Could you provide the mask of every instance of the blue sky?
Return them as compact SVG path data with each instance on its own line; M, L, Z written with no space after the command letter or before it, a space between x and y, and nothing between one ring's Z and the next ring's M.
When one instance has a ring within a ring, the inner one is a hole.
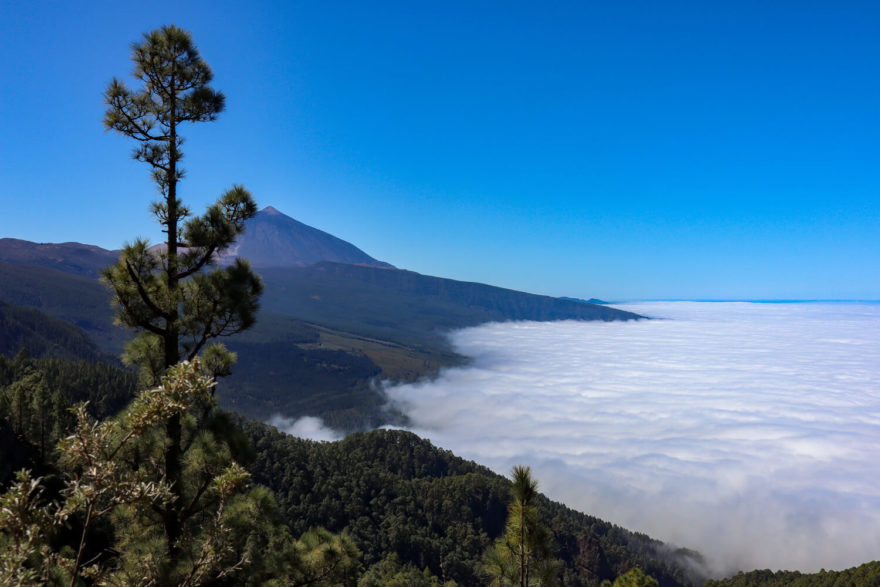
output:
M130 160L131 141L102 130L102 93L113 76L131 80L130 45L148 30L170 23L189 29L227 99L227 111L215 122L186 128L184 200L198 210L235 182L247 186L259 202L355 244L373 256L414 271L547 294L615 299L718 298L878 299L880 293L880 5L875 2L430 2L92 2L5 1L0 9L0 180L0 235L44 242L79 241L114 249L136 236L160 237L147 209L155 194L146 166Z

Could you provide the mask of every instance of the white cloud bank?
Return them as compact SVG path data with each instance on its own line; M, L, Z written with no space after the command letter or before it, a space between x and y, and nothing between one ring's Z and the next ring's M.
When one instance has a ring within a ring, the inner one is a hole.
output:
M458 352L474 358L471 366L444 370L435 381L387 388L388 396L411 416L415 432L446 448L506 475L513 464L530 464L545 493L577 509L674 544L699 549L719 573L756 568L816 570L843 568L880 558L880 304L771 304L678 302L619 306L641 314L669 319L632 322L503 323L463 330L452 336Z

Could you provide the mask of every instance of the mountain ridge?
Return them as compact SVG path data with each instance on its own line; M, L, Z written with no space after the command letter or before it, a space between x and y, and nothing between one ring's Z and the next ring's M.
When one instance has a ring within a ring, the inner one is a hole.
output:
M40 243L12 238L0 238L0 262L28 265L38 265L81 277L98 277L101 269L115 262L119 254L119 250L109 250L93 245L72 241L60 243Z

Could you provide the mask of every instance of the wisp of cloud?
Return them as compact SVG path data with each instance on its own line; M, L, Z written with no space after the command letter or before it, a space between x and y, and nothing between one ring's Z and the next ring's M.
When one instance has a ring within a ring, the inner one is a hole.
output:
M496 323L453 333L455 350L474 359L468 367L446 369L433 381L387 387L389 398L409 414L415 432L438 445L505 475L515 463L531 465L544 493L577 509L671 543L701 550L717 574L756 568L814 570L851 567L880 557L880 337L880 304L780 304L679 302L634 304L618 307L659 319L627 322Z
M267 422L267 423L292 436L319 441L335 441L343 438L343 434L324 425L322 419L316 417L310 416L301 417L297 419L286 417L280 414L274 414Z

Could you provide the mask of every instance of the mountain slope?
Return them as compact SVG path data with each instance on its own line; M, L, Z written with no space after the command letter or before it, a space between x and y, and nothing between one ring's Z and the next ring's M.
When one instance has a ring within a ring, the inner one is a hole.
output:
M377 267L393 268L387 263L377 261L353 245L332 235L297 221L270 206L258 212L255 217L247 221L245 232L234 245L220 256L220 263L230 262L236 257L248 258L253 267L302 267L323 261L365 265Z
M251 468L255 482L271 487L294 534L319 524L334 532L347 531L362 550L365 566L376 564L393 553L402 561L463 586L486 584L480 564L483 552L503 531L511 482L474 463L460 458L411 433L398 430L381 430L351 435L339 442L315 442L287 436L266 425L250 422L244 428L258 454ZM642 534L634 533L540 496L538 503L542 522L551 530L562 569L562 585L597 586L605 579L611 580L636 566L655 577L663 587L702 583L702 560L697 552L673 548Z
M392 271L368 267L325 262L299 269L265 269L261 272L267 286L262 301L263 307L272 311L352 332L415 345L446 345L445 334L451 330L494 321L521 320L545 321L554 320L627 320L641 318L638 315L604 306L525 293L483 284L434 277L403 270Z
M265 310L336 330L373 338L395 345L426 347L432 352L447 353L446 331L492 321L515 320L629 320L639 316L607 307L546 296L540 296L477 283L462 282L395 269L364 254L358 248L267 208L259 213L240 244L239 253L253 252L255 265L266 264L260 271L267 285L261 304ZM95 279L100 269L115 261L118 253L78 243L40 244L12 239L0 239L0 267L0 298L13 305L34 307L86 329L103 350L118 352L127 336L124 330L113 326L107 289ZM312 265L279 267L277 263L306 263L305 258L320 260ZM358 264L329 262L323 257L347 258ZM301 244L313 237L311 252Z
M53 357L63 359L85 359L93 362L105 358L92 340L83 330L66 321L51 317L35 309L13 306L0 300L0 354L12 357L22 349L26 349L30 357Z
M119 353L130 334L124 329L114 325L109 292L95 277L85 277L51 268L48 263L27 264L0 262L0 299L12 305L35 308L51 316L71 323L86 331L103 352Z

